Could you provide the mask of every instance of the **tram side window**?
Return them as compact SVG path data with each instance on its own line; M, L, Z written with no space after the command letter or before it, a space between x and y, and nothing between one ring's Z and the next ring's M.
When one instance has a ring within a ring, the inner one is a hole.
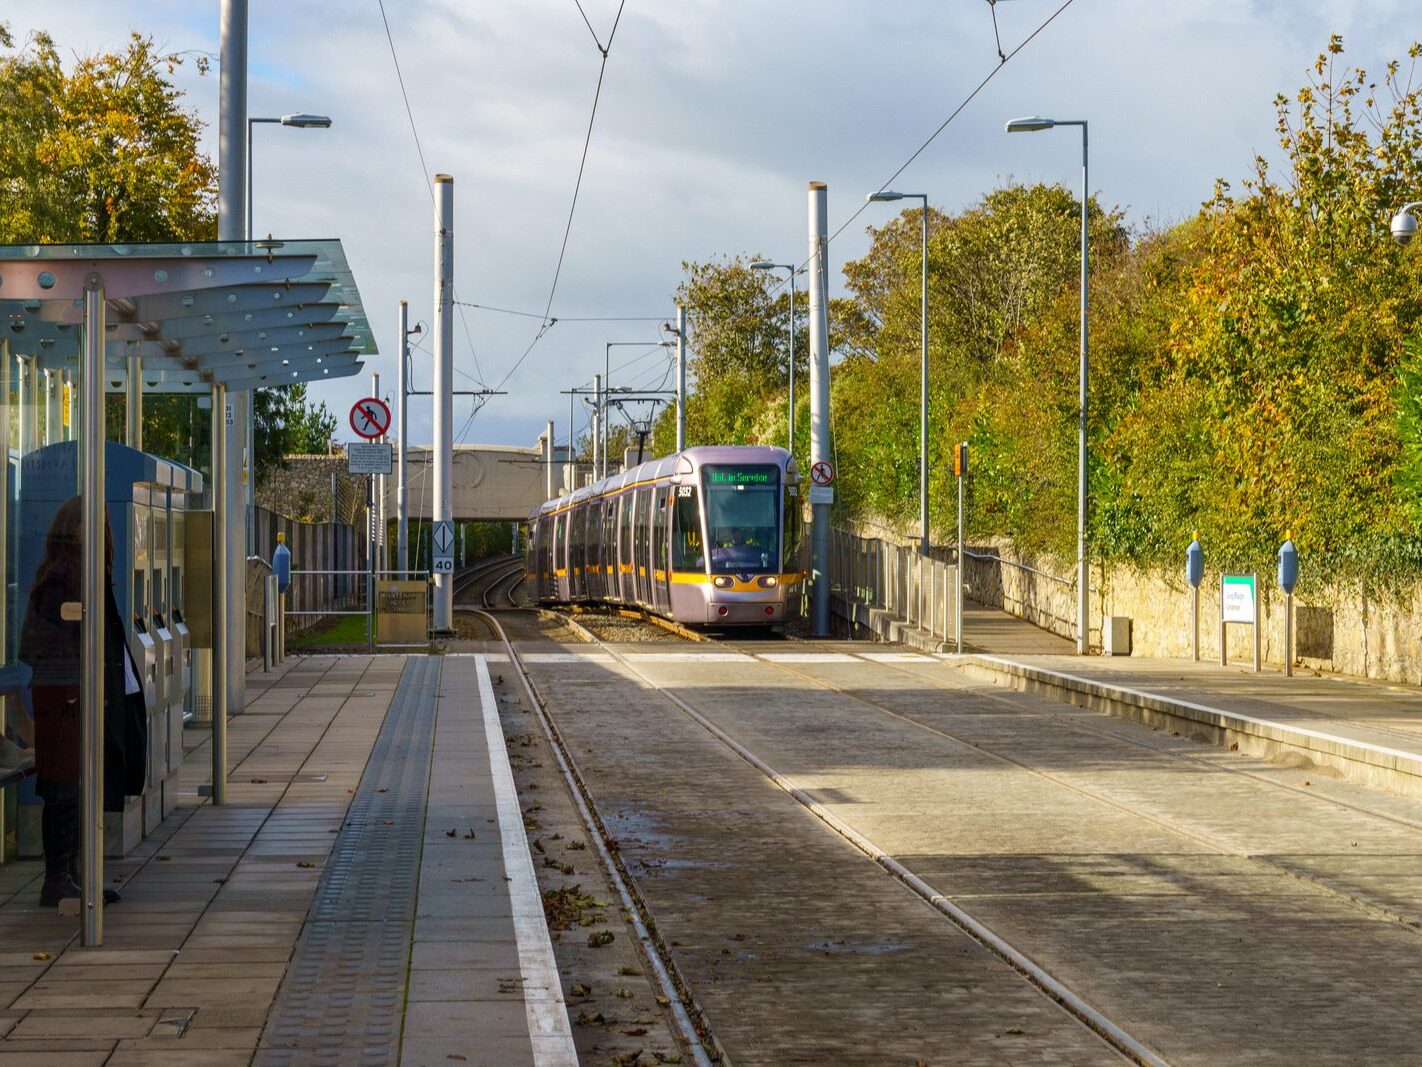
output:
M801 498L798 486L787 486L784 501L784 524L785 536L783 561L783 569L788 571L796 569L799 565L799 556L804 524Z
M699 498L696 487L683 485L675 487L672 530L672 565L674 570L705 573L705 555L701 532Z
M667 496L662 490L655 490L654 495L655 501L654 524L654 567L657 571L665 572L667 567L668 519Z

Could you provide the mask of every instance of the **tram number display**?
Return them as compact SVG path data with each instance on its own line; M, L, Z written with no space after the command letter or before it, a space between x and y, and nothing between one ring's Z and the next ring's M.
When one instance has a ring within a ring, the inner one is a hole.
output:
M707 483L711 485L772 485L775 481L776 468L759 467L747 468L721 467L708 467L706 473Z

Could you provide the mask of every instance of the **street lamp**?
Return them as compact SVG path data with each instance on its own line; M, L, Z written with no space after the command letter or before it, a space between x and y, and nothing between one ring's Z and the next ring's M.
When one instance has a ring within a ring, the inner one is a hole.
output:
M795 265L775 263L768 261L755 261L749 265L752 270L774 270L783 269L787 271L790 289L789 348L789 417L787 450L793 455L793 447L795 416L794 384L795 380L794 352L795 330L795 308L796 296L795 279L797 272Z
M909 194L883 190L867 195L867 202L891 202L903 199L919 199L922 203L921 287L920 448L920 554L926 554L930 544L928 478L928 303L927 263L928 249L928 217L927 194Z
M252 132L254 124L260 123L279 124L286 126L300 128L329 128L332 124L331 118L327 116L300 113L274 117L248 117L247 172L247 208L246 239L250 241L253 237L253 218L252 199L253 177Z
M1005 126L1006 133L1035 132L1059 126L1080 126L1082 136L1082 160L1080 281L1078 475L1078 499L1077 654L1084 655L1088 650L1089 628L1089 570L1086 545L1088 502L1087 472L1088 354L1088 125L1086 120L1057 120L1033 116L1009 120Z
M1418 228L1418 221L1413 213L1414 209L1422 208L1422 201L1414 201L1403 205L1393 217L1391 221L1391 234L1395 242L1404 246L1410 243L1414 237Z

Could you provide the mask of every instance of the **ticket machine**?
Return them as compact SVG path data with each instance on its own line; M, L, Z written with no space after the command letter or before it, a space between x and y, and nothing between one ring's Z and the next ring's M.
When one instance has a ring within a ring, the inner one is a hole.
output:
M185 635L174 626L174 607L181 609L181 595L173 591L186 581L181 560L174 562L173 497L183 497L179 513L187 506L189 494L202 483L196 472L110 441L106 445L106 502L114 549L113 569L115 598L138 669L148 717L147 780L142 796L130 798L122 813L106 813L106 851L119 856L138 843L176 803L176 772L182 760L182 723ZM76 493L77 453L75 442L61 442L28 453L22 461L19 509L25 517L18 541L15 602L25 603L44 552L46 534L57 509Z

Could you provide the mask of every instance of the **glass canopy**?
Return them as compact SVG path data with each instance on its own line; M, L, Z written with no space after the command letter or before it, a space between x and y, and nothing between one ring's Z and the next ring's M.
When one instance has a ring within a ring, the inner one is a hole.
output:
M33 360L37 369L75 373L79 363L84 290L100 284L107 299L105 388L122 391L132 359L136 358L146 392L207 392L214 383L239 391L350 376L361 371L361 359L378 351L340 241L335 239L283 241L269 239L252 242L209 242L0 246L0 333L15 354Z

